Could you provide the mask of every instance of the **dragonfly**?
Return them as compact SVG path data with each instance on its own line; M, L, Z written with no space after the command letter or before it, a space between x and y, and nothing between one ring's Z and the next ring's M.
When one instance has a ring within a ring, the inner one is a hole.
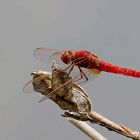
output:
M33 54L35 58L39 59L39 60L47 62L48 60L52 60L56 58L54 57L57 56L56 60L58 60L67 65L66 69L69 69L69 74L72 72L75 67L77 67L78 68L80 73L80 77L79 79L85 78L86 80L86 82L89 78L86 73L91 73L97 76L98 75L102 72L112 73L115 74L132 77L136 78L140 78L140 71L124 67L123 67L101 60L99 56L96 55L96 54L86 50L79 50L75 51L67 50L63 51L54 49L46 48L36 48ZM83 70L83 68L87 70L88 71Z

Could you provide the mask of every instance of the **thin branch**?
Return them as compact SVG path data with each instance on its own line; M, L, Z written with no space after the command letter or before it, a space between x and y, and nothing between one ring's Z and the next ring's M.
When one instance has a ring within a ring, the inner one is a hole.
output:
M98 113L94 111L88 113L89 116L83 118L82 116L70 114L71 113L65 112L66 113L62 116L67 117L69 117L74 118L78 120L85 121L90 121L91 123L95 123L100 125L106 127L108 130L113 131L120 134L133 139L134 140L140 140L140 132L134 131L127 127L122 124L117 124L104 117Z
M70 122L78 128L93 140L108 140L105 138L99 133L94 129L87 124L87 123L80 121L77 120L71 117L67 117L67 118L69 121Z
M107 128L111 131L113 131L125 136L133 139L134 140L140 140L140 132L134 131L125 126L121 124L117 124L104 117L98 113L93 110L92 109L92 104L89 97L88 96L83 89L79 86L73 86L75 85L72 80L72 76L71 78L66 72L61 69L57 69L57 70L52 71L52 76L51 74L49 75L42 71L41 72L39 71L33 73L33 79L34 81L32 82L33 86L33 89L38 92L39 92L44 95L47 96L49 95L49 98L55 102L61 109L66 110L77 113L77 115L73 115L69 113L66 113L62 116L66 117L70 117L74 118L78 120L85 121L90 121L90 122L98 124ZM80 125L75 125L78 127L84 132L87 133L88 131L92 134L90 130L85 131L81 126L84 126L84 124ZM42 78L37 80L35 79L39 76L45 76L45 78L43 80ZM54 93L52 94L50 96L50 93Z
M140 132L134 131L127 127L122 124L117 124L104 117L98 113L94 111L93 111L89 113L90 117L92 118L94 122L100 124L98 125L104 126L109 129L109 130L114 131L125 136L133 139L134 140L140 140Z

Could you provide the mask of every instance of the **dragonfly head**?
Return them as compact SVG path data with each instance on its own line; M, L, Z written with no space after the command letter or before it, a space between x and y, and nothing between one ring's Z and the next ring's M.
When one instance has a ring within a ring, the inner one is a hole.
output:
M66 64L70 64L72 60L73 56L73 52L69 50L67 51L65 51L61 56L61 60Z

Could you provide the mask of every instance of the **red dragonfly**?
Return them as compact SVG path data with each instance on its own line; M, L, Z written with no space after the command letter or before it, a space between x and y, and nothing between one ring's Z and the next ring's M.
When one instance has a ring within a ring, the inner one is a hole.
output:
M140 71L138 71L131 69L123 67L118 66L102 60L95 54L85 50L73 51L69 50L65 51L60 51L52 49L46 48L37 48L34 52L34 56L39 59L43 61L48 61L48 55L47 53L51 54L50 57L51 59L53 55L54 56L59 56L60 61L68 65L67 69L69 69L69 74L72 72L74 67L78 67L78 68L80 72L81 80L84 76L88 81L88 78L86 74L83 70L83 68L85 68L93 73L97 75L101 73L103 71L105 72L117 74L127 76L138 78L140 78Z

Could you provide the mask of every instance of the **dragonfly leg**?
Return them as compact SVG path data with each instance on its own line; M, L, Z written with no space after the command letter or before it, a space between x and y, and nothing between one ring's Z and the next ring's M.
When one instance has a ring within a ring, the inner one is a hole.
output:
M74 67L74 64L72 62L69 66L64 69L64 71L68 70L68 74L69 76Z
M88 81L88 78L84 72L83 71L80 67L78 67L79 70L80 71L80 77L77 79L77 82L79 80L85 78L85 81ZM69 69L68 75L70 75L70 74L73 69L75 65L74 64L72 64L65 69ZM70 68L70 69L69 68Z
M79 77L75 80L78 81L84 78L85 78L85 81L84 82L88 81L88 77L86 75L80 67L78 67L78 68L80 72L80 77Z
M85 78L85 82L88 81L88 78L81 68L78 66L79 71L80 71L80 77L78 76L79 77L75 80L77 81L82 79ZM75 66L77 66L77 65L74 65L72 62L69 66L64 69L64 70L68 70L68 74L69 76L72 71L74 67Z
M68 74L69 76L74 67L74 65L71 65L70 69L69 70Z
M84 76L87 82L88 81L88 77L86 75L80 67L78 67L80 72L81 78L81 80Z

